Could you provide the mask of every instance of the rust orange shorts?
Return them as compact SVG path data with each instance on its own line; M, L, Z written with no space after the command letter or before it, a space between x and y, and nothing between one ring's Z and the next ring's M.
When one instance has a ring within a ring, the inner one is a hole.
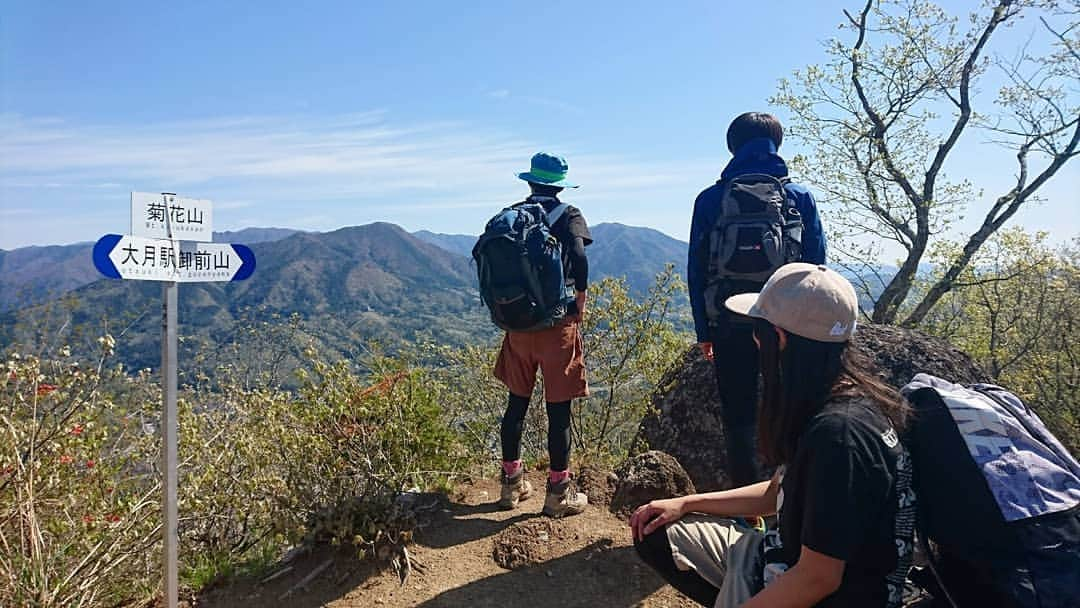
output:
M494 370L494 375L505 384L511 393L521 396L531 396L535 385L537 367L542 371L545 401L557 403L589 395L584 363L583 342L578 321L569 319L551 328L535 332L506 332Z

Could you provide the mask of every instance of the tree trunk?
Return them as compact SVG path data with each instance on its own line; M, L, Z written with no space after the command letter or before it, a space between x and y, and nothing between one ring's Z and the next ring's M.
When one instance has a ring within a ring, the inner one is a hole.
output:
M917 256L913 251L890 281L875 303L871 318L872 322L878 324L893 324L896 318L900 304L906 299L914 280L919 261L921 257L921 251Z

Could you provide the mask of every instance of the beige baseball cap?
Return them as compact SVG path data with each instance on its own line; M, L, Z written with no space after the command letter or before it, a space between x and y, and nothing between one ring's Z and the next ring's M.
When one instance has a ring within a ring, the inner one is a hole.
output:
M824 342L846 342L854 334L859 308L856 293L849 281L836 272L824 266L804 263L790 263L779 268L765 284L760 293L745 293L729 297L724 305L735 313L763 319L787 331L809 339Z

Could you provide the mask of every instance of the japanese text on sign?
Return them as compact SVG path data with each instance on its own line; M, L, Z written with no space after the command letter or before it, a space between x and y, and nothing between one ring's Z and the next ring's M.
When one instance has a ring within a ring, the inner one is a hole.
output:
M131 235L149 238L169 238L207 242L212 241L213 232L212 221L212 204L210 200L183 198L170 194L160 194L131 192Z
M107 235L95 245L95 265L107 276L115 278L188 282L241 280L248 277L254 269L254 257L249 248L242 245L228 244L195 243L183 244L176 240L150 239L125 235Z

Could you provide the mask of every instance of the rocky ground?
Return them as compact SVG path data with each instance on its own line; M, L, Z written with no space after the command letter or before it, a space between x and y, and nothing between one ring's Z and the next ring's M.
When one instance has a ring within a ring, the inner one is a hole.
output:
M642 421L642 436L655 451L640 455L611 472L582 470L578 482L593 504L581 515L554 521L538 514L542 505L543 472L530 473L531 482L542 491L509 513L495 508L499 487L495 478L462 485L452 496L416 495L413 507L422 522L408 551L414 566L402 582L401 571L387 566L388 560L362 562L346 551L327 547L294 557L260 578L208 589L192 601L199 607L263 606L268 607L479 607L688 607L696 605L670 588L637 559L624 517L639 504L652 499L728 486L715 383L710 365L693 346L686 351L683 362L664 377L653 401L657 413ZM908 330L870 325L860 327L853 345L878 365L882 379L898 388L916 373L926 372L960 383L985 381L987 376L967 355L940 341ZM910 606L926 600L916 594Z
M208 590L195 600L196 606L220 608L240 606L365 608L376 607L576 607L580 606L686 608L696 605L670 588L637 559L626 522L610 512L607 504L613 493L606 476L585 471L580 485L594 503L581 515L555 520L540 515L543 493L531 497L513 512L500 511L494 505L500 491L496 480L484 480L461 486L452 498L423 497L431 503L419 505L431 514L408 549L416 565L403 585L395 569L359 562L348 553L328 548L297 557L258 580L241 581ZM543 489L543 472L529 474L534 487Z

